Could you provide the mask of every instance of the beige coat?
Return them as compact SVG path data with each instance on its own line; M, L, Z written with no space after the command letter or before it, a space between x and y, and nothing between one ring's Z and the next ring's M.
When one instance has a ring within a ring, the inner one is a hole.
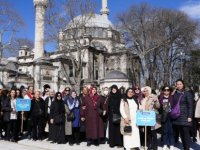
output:
M65 103L65 108L66 112L65 117L66 118L65 123L65 135L72 135L72 122L71 121L67 121L67 114L71 113L70 112L70 111L67 105Z
M139 147L141 146L140 141L140 135L138 126L136 124L136 114L138 107L138 106L135 100L133 99L127 99L127 102L126 102L123 100L121 100L120 107L120 112L122 117L121 124L121 132L123 135L124 146L126 149L130 149L134 148ZM132 128L132 132L130 133L124 133L125 122L124 121L125 118L128 118L130 121L129 126L133 127Z
M200 98L199 98L196 104L195 113L195 118L200 118Z
M130 112L129 107L127 102L125 102L122 98L121 102L121 106L123 103L124 107L124 110L126 114L128 119L131 120L130 117ZM121 117L120 128L121 134L124 135L125 119L126 118Z
M148 97L146 97L142 99L140 109L144 111L155 111L156 114L159 114L158 109L160 108L160 104L158 100L158 97L156 95L152 94ZM161 127L161 123L160 120L156 120L156 124L154 128L153 126L152 129L157 129Z

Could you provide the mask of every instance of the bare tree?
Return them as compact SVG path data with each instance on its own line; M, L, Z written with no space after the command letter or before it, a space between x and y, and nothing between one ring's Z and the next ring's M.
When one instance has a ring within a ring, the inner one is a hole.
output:
M86 26L89 20L93 17L96 5L93 0L64 0L60 1L60 5L59 10L54 7L56 7L55 0L51 0L50 3L50 7L48 11L47 12L47 24L48 32L47 38L48 36L49 41L55 42L59 41L59 45L56 46L60 49L59 50L63 51L66 56L71 60L71 64L73 67L74 71L74 75L73 79L70 78L66 68L64 64L62 64L63 69L63 73L66 77L67 78L69 83L78 91L79 91L81 84L82 78L81 76L82 72L83 60L85 53L86 47L84 40L85 36L88 36L86 30ZM63 63L65 62L60 62Z
M137 6L133 6L126 12L119 15L118 17L123 29L127 34L127 45L140 57L141 61L141 66L143 81L143 85L148 84L155 88L158 83L168 83L166 84L172 83L175 71L180 60L180 52L183 51L190 50L194 45L195 38L197 26L197 23L191 20L183 13L179 11L172 10L166 9L162 9L154 8L146 4L142 4Z
M16 11L14 11L11 4L5 1L0 1L0 35L0 56L1 58L3 54L3 50L7 50L11 52L12 52L12 49L10 49L11 44L12 46L13 39L18 38L15 35L16 32L20 30L19 29L25 25L22 18L21 17ZM7 38L4 38L5 37Z
M159 39L161 39L165 42L165 39L170 39L167 44L166 44L160 48L159 56L160 60L162 63L162 68L159 68L162 70L163 74L163 83L168 84L172 84L175 79L174 80L175 68L176 68L182 65L183 64L179 64L181 59L183 59L181 54L185 53L190 50L192 50L195 45L195 41L197 34L196 35L197 31L198 24L190 19L187 15L179 11L170 10L166 9L163 9L159 10L157 15L159 21L157 27L158 31L156 32L160 34Z

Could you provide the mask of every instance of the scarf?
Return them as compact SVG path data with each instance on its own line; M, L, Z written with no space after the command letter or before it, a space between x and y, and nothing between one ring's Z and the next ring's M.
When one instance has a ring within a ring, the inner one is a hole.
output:
M31 100L33 99L33 95L32 94L28 92L27 95Z
M97 102L99 97L98 94L93 94L95 95L91 94L90 95L90 99L91 99L93 104L93 108L96 109Z

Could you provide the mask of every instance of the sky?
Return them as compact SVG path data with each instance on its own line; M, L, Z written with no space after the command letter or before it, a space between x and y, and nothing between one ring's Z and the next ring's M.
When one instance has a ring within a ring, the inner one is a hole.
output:
M159 7L166 8L175 9L183 11L188 14L191 18L196 19L200 19L200 0L108 0L108 7L110 11L109 19L114 23L116 22L116 15L120 13L121 12L125 11L132 5L140 4L145 2L155 7ZM34 15L34 11L33 0L0 0L1 1L6 1L10 3L13 8L14 9L21 15L24 20L26 25L24 29L20 31L19 36L23 38L27 38L33 41L34 41ZM100 13L101 5L101 0L93 0L96 1L98 5L97 9L97 13ZM52 49L51 45L46 45L46 49L47 51Z

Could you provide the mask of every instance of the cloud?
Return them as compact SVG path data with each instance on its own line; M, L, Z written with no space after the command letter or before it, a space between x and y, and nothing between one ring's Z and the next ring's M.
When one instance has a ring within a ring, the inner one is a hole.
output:
M180 10L184 12L190 16L191 18L196 19L200 19L200 0L197 0L193 1L195 0L191 0L183 4L180 8Z

